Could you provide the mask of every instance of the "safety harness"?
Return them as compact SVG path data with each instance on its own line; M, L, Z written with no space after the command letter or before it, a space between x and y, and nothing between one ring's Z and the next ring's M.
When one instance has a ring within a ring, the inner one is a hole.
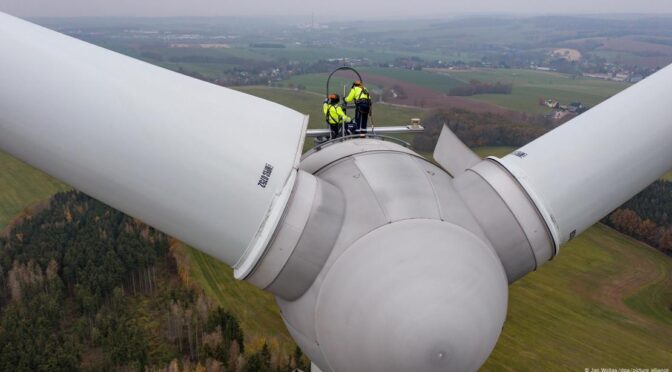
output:
M335 106L330 103L327 104L327 109L325 115L325 119L328 125L337 125L339 124L338 119L338 117L336 117L332 116L332 108L335 112L337 110ZM332 124L330 119L332 119L335 123Z

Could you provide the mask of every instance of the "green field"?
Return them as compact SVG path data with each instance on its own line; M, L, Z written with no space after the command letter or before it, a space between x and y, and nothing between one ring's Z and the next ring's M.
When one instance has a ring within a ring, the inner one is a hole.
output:
M383 49L373 50L345 47L310 47L293 44L284 44L285 48L264 48L252 47L242 44L234 44L229 48L157 48L152 51L161 54L166 61L174 57L181 57L197 55L220 58L233 57L263 61L282 59L294 61L309 62L322 60L348 58L361 59L367 59L374 63L388 62L399 57L420 57L428 60L439 59L449 60L464 59L468 60L469 55L462 53L453 53L446 55L428 52L409 52ZM139 56L134 50L130 49L130 55Z
M482 370L509 370L513 371L534 370L580 370L610 366L629 366L639 368L671 368L672 361L672 259L603 225L596 225L561 249L556 259L511 286L507 320L495 350Z
M250 51L258 54L262 54L271 58L293 60L307 62L322 60L347 58L362 59L367 59L373 63L382 63L391 61L399 57L419 57L428 60L441 59L448 60L453 59L454 55L446 55L428 52L408 52L396 50L374 49L367 49L344 47L308 47L288 44L286 48L250 48Z
M418 71L390 68L361 68L362 72L394 79L406 83L433 90L440 94L446 93L453 87L475 80L488 83L505 82L514 84L512 94L484 94L465 98L493 104L517 111L539 114L548 113L551 109L539 105L539 98L558 100L562 105L577 101L592 107L629 86L627 83L580 77L573 78L566 74L520 69L503 69L456 71L449 70ZM309 91L324 94L327 74L306 74L292 77L280 83L286 87L290 85L297 86L302 85ZM332 78L331 91L341 92L344 86L349 87L352 79L338 77ZM375 83L372 88L376 88Z
M562 104L568 104L575 101L581 102L585 105L593 106L628 87L628 83L617 82L581 77L573 78L569 75L551 72L515 69L497 69L489 70L451 71L441 73L467 83L471 80L478 80L482 82L494 83L498 81L513 84L513 93L509 95L497 94L487 94L468 97L470 99L494 104L517 111L533 113L548 113L550 109L538 104L539 98L558 100Z
M324 114L322 113L323 95L306 92L287 89L254 86L256 87L236 87L239 91L254 95L286 106L303 113L310 115L309 128L325 128ZM401 125L410 123L410 119L416 117L421 117L423 112L421 109L409 108L386 104L374 104L374 123L380 126ZM354 112L347 113L354 116Z
M373 75L382 76L395 79L407 83L434 90L438 92L447 93L453 88L465 84L465 82L454 78L445 74L438 74L428 71L403 69L397 68L364 68L360 71L366 73Z
M162 62L157 64L157 65L177 72L181 68L190 73L197 73L213 79L220 79L226 77L228 71L236 67L235 65L200 63L184 63Z
M227 265L192 248L186 248L190 263L191 275L208 296L239 319L245 332L247 347L258 347L262 338L268 341L275 340L287 354L293 352L295 344L288 333L280 316L279 310L272 295L257 288L245 282L234 279L232 269Z
M427 71L417 71L405 69L391 68L361 68L357 70L363 73L390 78L403 82L434 90L441 93L447 93L451 88L465 84L461 81L444 74L439 74ZM323 94L326 90L326 81L329 74L323 73L314 73L294 76L280 83L286 86L292 84L295 86L301 85L305 86L307 90ZM343 90L343 86L349 87L356 76L353 73L351 77L346 78L342 75L331 78L330 90L338 92L340 94ZM380 88L375 84L368 84L369 88Z
M300 91L280 88L258 87L241 87L235 88L240 91L260 97L286 106L303 113L310 115L309 128L317 129L326 127L324 116L322 112L323 95L305 91ZM404 125L410 123L410 118L423 117L423 111L420 109L404 107L386 104L374 104L373 109L373 123L377 126L381 126ZM413 140L411 135L406 134L404 135L393 135L404 141L409 142ZM305 151L313 146L313 141L307 138L304 148ZM347 113L354 116L352 110Z
M14 217L18 215L25 208L39 201L46 200L58 191L64 191L70 189L66 185L33 168L3 152L0 152L0 230Z
M516 149L515 147L499 146L489 146L485 147L478 147L471 149L476 153L483 158L490 156L494 156L500 158L502 158Z
M666 367L672 365L672 313L668 308L672 303L672 259L603 225L596 225L561 249L560 255L553 261L511 286L507 320L495 350L484 366L482 370L577 370L589 367L620 365L655 366ZM255 336L269 338L277 337L284 345L291 345L275 305L269 295L246 284L232 280L230 268L192 249L190 253L194 277L209 295L234 312Z
M307 91L317 93L323 96L326 92L326 83L329 74L319 73L312 73L310 74L306 74L293 76L289 79L279 82L281 84L285 87L302 85ZM342 95L344 87L346 87L346 93L355 78L354 73L352 78L346 78L337 76L331 77L329 89L332 92L336 92Z

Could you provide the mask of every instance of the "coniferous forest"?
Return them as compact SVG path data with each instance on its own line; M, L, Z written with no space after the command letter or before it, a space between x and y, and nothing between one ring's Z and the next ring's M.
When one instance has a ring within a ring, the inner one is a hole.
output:
M658 180L631 199L604 219L603 222L621 232L643 241L672 257L672 182L664 180Z
M12 224L0 237L0 370L50 371L59 370L115 370L180 369L220 371L290 371L296 368L307 370L309 363L297 347L293 355L273 355L266 344L258 351L245 350L244 333L237 319L225 310L212 304L197 287L187 285L180 277L179 253L170 237L81 193L75 191L57 194L40 210Z

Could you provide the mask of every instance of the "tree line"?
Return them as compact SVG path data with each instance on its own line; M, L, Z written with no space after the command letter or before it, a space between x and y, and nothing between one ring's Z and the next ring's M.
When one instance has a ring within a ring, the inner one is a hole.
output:
M664 180L658 180L602 220L607 225L621 232L644 242L660 250L666 254L672 256L672 182Z
M513 83L503 83L498 81L494 84L481 82L477 80L470 80L469 84L457 86L450 89L448 94L454 96L471 96L479 94L511 94L513 89Z
M491 146L521 146L531 141L545 133L553 127L551 122L547 121L543 116L512 117L488 112L484 113L478 113L461 109L453 109L448 111L438 110L430 113L423 119L424 132L416 134L413 141L413 147L421 151L432 152L444 124L445 123L468 147Z
M278 355L266 343L257 350L246 350L244 331L235 316L212 303L198 287L185 285L180 270L177 251L170 237L81 193L72 191L55 195L49 202L48 207L14 224L6 236L0 236L0 370L141 370L170 367L187 370L234 371L290 371L296 368L307 369L309 362L297 348L293 355Z

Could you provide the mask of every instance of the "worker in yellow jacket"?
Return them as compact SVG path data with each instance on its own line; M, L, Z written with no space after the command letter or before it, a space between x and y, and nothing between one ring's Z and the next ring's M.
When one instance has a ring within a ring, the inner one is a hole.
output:
M331 138L336 138L343 135L342 129L345 125L343 124L351 124L352 120L345 112L342 107L338 105L340 101L340 97L338 94L332 93L325 100L323 106L323 112L325 116L325 119L331 130Z
M355 122L358 124L358 133L366 133L366 130L369 116L371 111L372 103L369 93L367 89L360 80L357 80L352 83L351 89L348 95L345 99L346 104L354 101L356 110L355 115Z

